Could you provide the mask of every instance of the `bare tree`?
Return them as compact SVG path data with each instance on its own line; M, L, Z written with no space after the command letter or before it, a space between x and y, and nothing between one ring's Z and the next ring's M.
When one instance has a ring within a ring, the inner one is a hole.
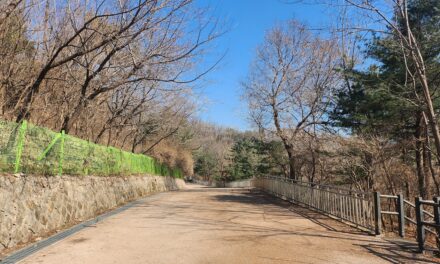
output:
M66 82L70 78L69 88L73 83L79 91L70 88L71 100L62 122L62 129L70 130L77 117L90 101L105 93L124 85L150 81L160 81L179 84L195 81L211 69L208 69L191 77L188 73L192 69L196 59L203 51L205 46L221 34L217 29L216 24L208 20L197 26L187 18L192 0L170 0L154 1L148 0L130 1L96 0L94 1L68 1L55 7L51 6L48 1L41 1L35 8L37 14L45 13L42 23L38 23L40 19L31 17L29 25L40 24L44 25L29 30L41 32L32 39L36 49L35 73L29 76L27 84L19 91L18 98L14 100L14 114L17 121L31 115L33 103L43 87L52 86L59 80Z
M203 68L199 66L213 41L224 33L217 21L208 16L207 10L196 7L191 0L69 0L63 1L41 0L8 0L0 2L0 100L1 114L4 119L19 121L26 119L37 125L42 125L100 143L149 154L159 152L158 148L173 148L184 156L189 157L183 147L176 145L179 130L195 111L193 91L194 84L212 70L218 62L214 62L211 67ZM187 167L192 161L178 161Z
M20 4L21 6L24 1L25 0L5 0L0 3L0 25L2 25L14 12L15 11L20 8Z
M298 22L291 21L285 26L278 26L267 34L263 45L258 48L256 57L248 79L243 85L245 96L248 100L251 115L267 132L275 134L282 140L290 161L290 178L299 179L295 167L296 158L295 147L296 136L300 133L311 133L315 132L326 123L325 111L329 105L332 88L339 81L336 70L338 54L335 41L323 39L314 35Z

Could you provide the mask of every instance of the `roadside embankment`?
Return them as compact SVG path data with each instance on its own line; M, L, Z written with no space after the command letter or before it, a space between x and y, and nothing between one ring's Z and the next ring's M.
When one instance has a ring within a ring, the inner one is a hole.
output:
M153 193L181 189L186 187L183 180L170 177L156 176L99 177L91 176L53 176L49 177L35 176L0 175L0 254L8 249L31 242L52 234L60 230L94 217L106 211Z

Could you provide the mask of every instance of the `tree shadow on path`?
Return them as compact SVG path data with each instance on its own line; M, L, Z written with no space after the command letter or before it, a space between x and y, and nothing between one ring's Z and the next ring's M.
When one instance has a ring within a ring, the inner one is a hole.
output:
M417 253L417 244L413 241L404 240L400 239L386 238L379 239L366 232L346 224L316 211L267 194L257 190L246 190L239 194L223 194L215 195L214 199L221 202L229 202L240 203L250 205L274 205L282 208L288 210L293 213L292 216L298 215L322 227L328 232L349 235L340 239L354 239L364 243L356 243L352 244L364 248L369 252L391 263L440 263L440 260L432 256L432 254L424 255ZM324 237L328 235L320 234Z

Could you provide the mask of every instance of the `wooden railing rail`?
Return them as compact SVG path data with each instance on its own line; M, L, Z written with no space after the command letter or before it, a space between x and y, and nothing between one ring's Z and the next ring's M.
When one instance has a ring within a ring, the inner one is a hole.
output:
M377 235L381 235L383 226L382 219L383 215L390 215L397 218L398 222L398 232L401 237L405 237L405 227L409 224L415 225L417 230L417 240L420 252L424 251L425 247L425 233L428 232L435 235L439 245L440 229L440 197L436 197L432 200L424 200L420 197L416 197L414 204L404 198L402 194L393 195L381 194L378 192L360 192L328 185L320 185L311 183L301 182L279 177L269 176L256 178L254 181L254 186L264 191L281 198L296 203L301 204L355 225L355 226L366 230ZM391 205L395 205L394 209L389 207L387 210L381 210L381 203L386 200L390 201ZM406 215L407 208L414 208L416 212L416 220ZM430 210L425 210L424 207L430 207Z
M330 186L307 184L286 179L268 176L269 177L261 177L255 180L255 186L265 191L281 198L313 208L321 212L351 223L358 227L374 232L375 228L375 222L374 209L373 194L354 191L336 187Z

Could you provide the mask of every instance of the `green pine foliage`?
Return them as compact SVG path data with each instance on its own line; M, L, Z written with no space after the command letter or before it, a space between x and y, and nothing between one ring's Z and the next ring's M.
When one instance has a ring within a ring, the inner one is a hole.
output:
M414 72L414 67L409 59L405 62L399 40L392 34L379 36L374 36L366 50L366 57L374 62L366 70L346 69L345 75L350 85L339 90L335 107L330 115L337 126L349 128L356 134L385 135L393 139L399 139L411 137L417 124L417 115L426 107L420 97L422 95L419 80L415 80L415 86L408 77L406 66ZM434 0L425 0L423 1L409 1L409 12L411 19L411 24L414 28L426 62L429 80L436 110L440 107L439 93L440 79L440 45L438 45L440 38L440 1Z
M231 150L231 163L229 171L230 180L239 180L264 175L283 175L288 162L284 149L280 141L270 141L266 142L253 137L249 138L243 138L236 141Z

